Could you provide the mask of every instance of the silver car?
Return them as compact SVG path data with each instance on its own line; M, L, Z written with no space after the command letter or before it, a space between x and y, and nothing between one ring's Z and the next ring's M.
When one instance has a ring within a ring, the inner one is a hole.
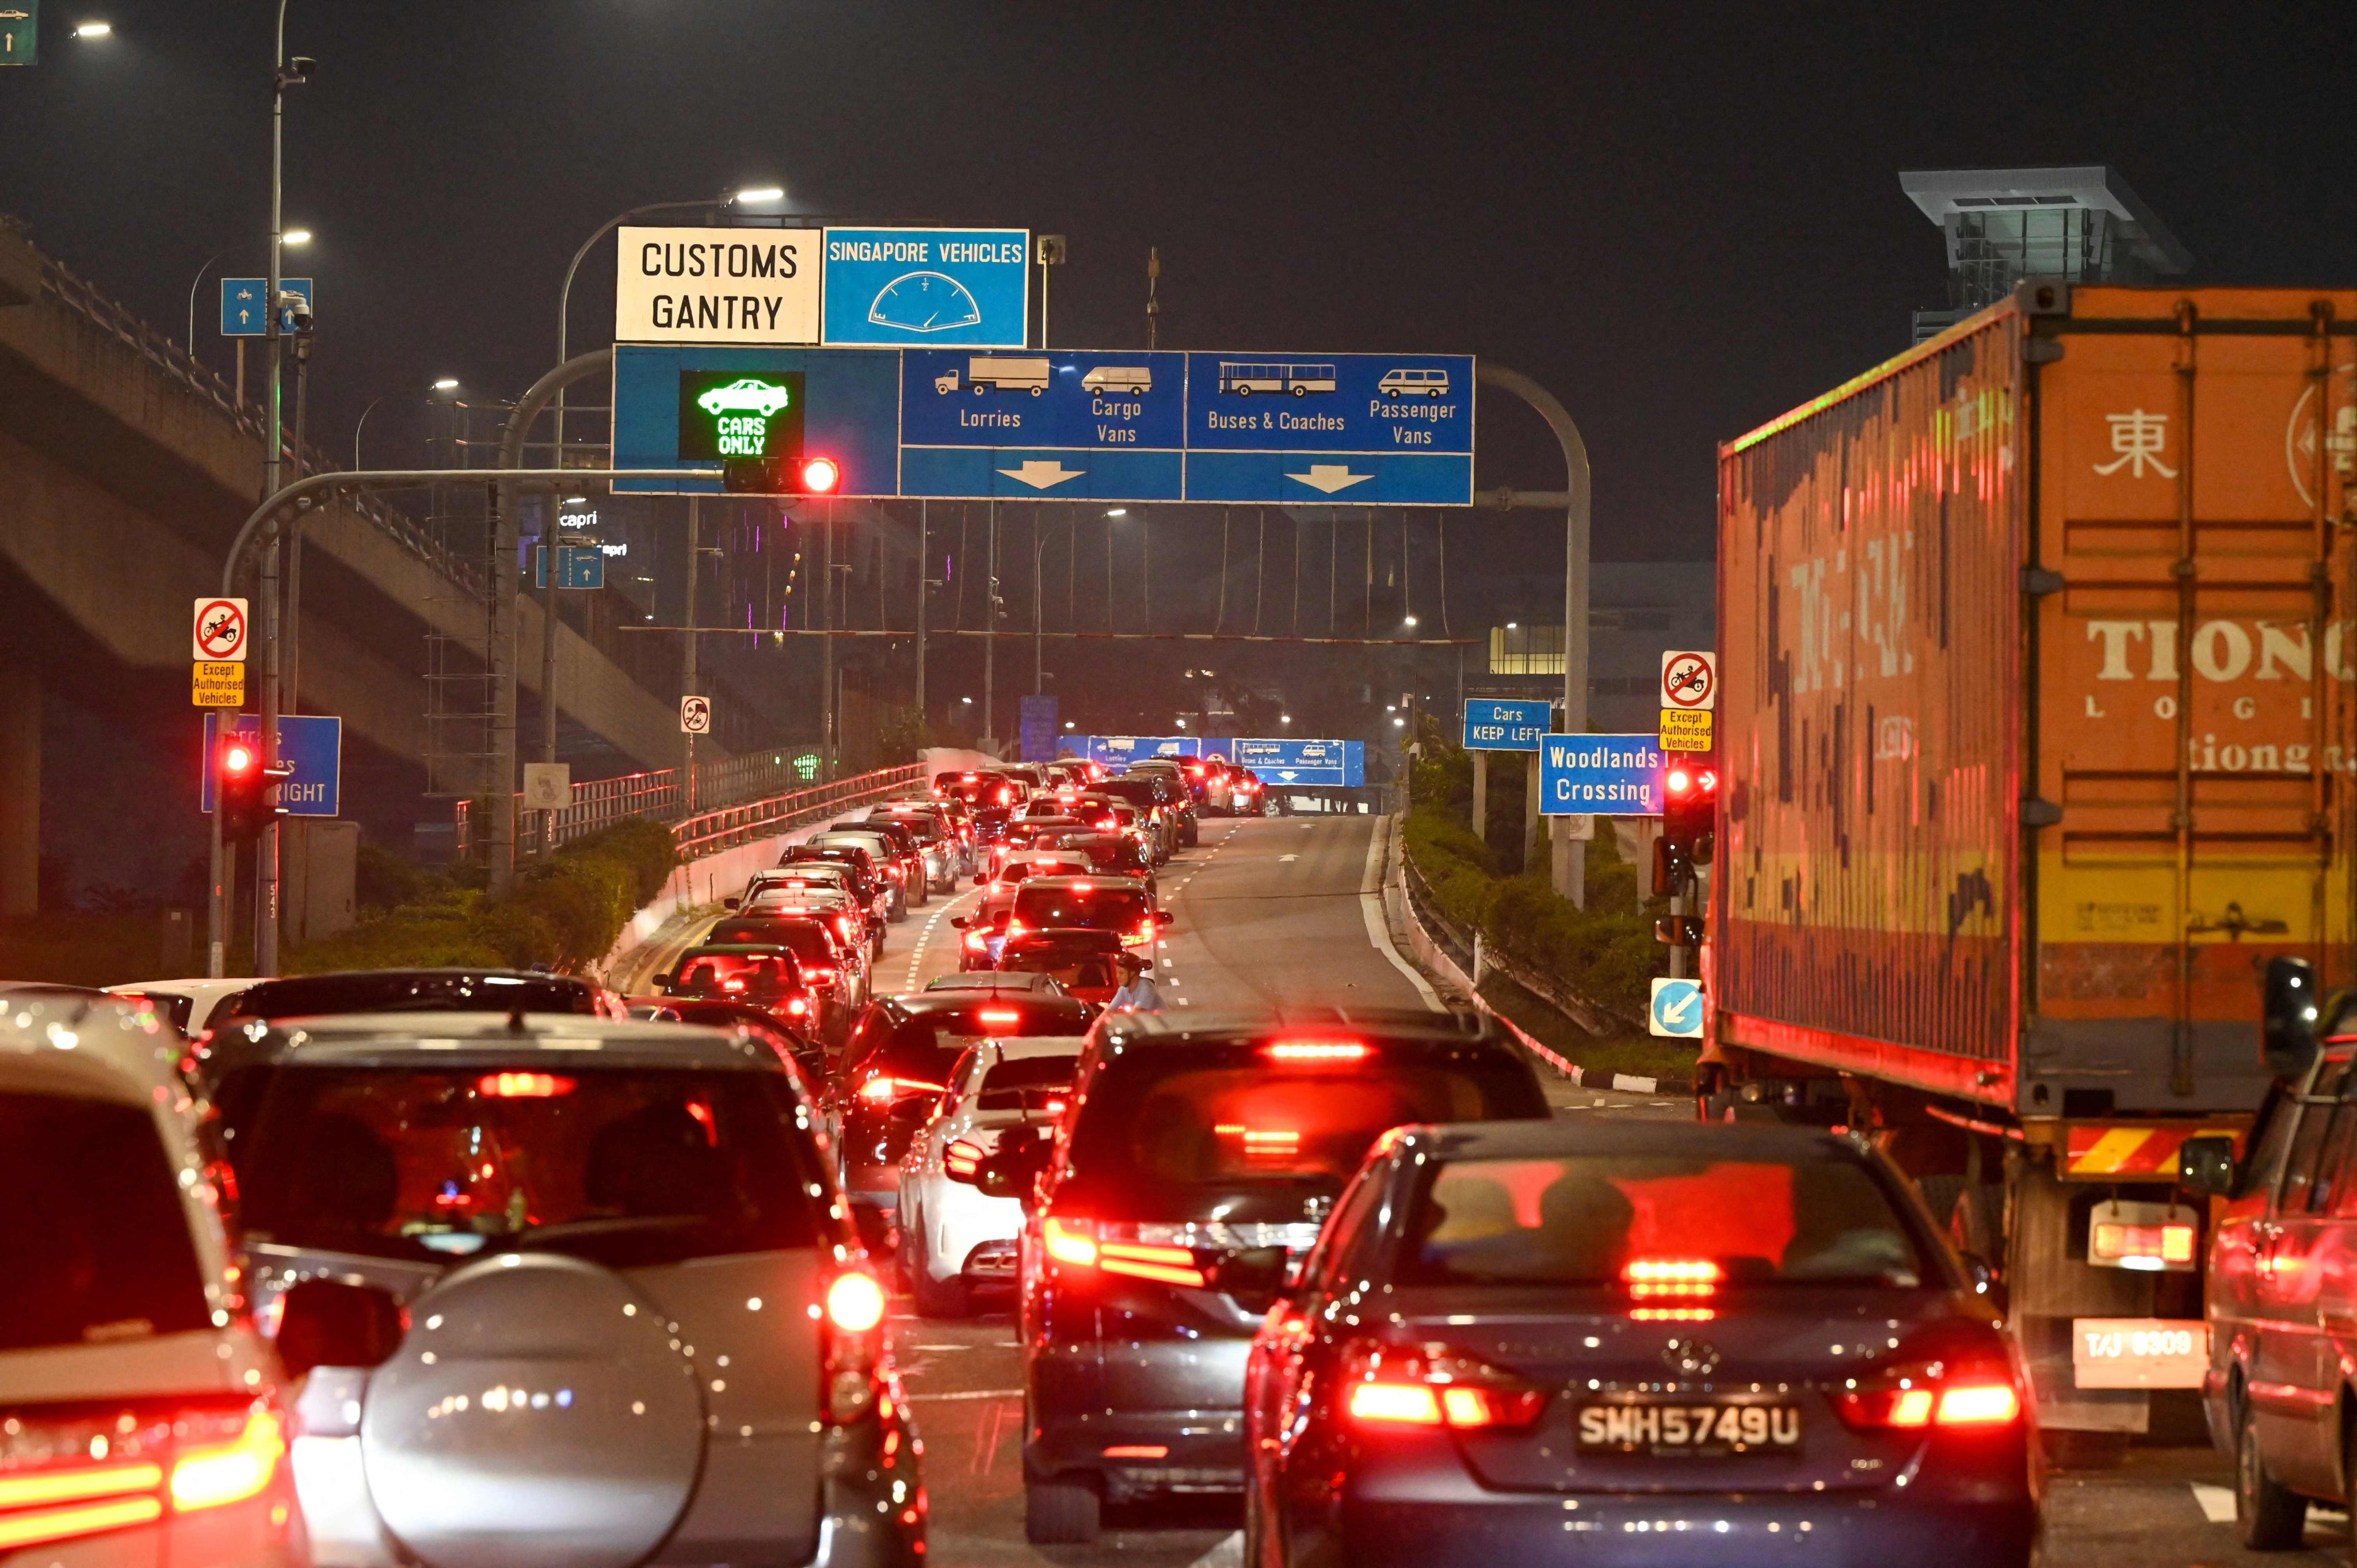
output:
M293 1466L317 1561L345 1568L629 1568L639 1563L915 1564L922 1561L925 1505L901 1399L882 1337L885 1293L861 1259L819 1117L791 1065L748 1036L678 1025L515 1015L381 1015L297 1021L250 1032L222 1069L218 1096L240 1180L248 1264L257 1294L274 1300L281 1357L300 1385Z

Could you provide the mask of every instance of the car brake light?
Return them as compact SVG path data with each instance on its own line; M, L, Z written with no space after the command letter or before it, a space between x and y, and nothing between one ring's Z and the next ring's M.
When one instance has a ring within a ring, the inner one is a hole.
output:
M2166 1223L2149 1226L2102 1220L2093 1226L2090 1240L2090 1262L2134 1270L2157 1271L2190 1265L2194 1261L2197 1227L2190 1223Z
M230 1411L188 1411L126 1439L119 1426L84 1441L78 1432L58 1459L38 1458L0 1470L0 1554L36 1544L78 1538L152 1522L165 1516L167 1497L173 1510L191 1512L243 1500L264 1491L276 1474L286 1447L283 1417L265 1402ZM106 1455L110 1438L117 1445L113 1462L89 1463L91 1454ZM160 1451L149 1457L141 1453L142 1437L157 1442Z
M175 1509L185 1512L238 1502L255 1496L267 1487L286 1448L285 1428L277 1412L264 1406L248 1411L240 1433L229 1442L189 1448L174 1462L169 1487Z
M1515 1429L1531 1426L1544 1408L1548 1395L1511 1374L1439 1345L1415 1349L1361 1343L1346 1357L1344 1380L1351 1388L1347 1409L1352 1420L1372 1425L1445 1425L1457 1429Z
M1837 1392L1833 1402L1845 1423L1858 1429L1920 1429L1929 1427L1986 1427L2011 1423L2021 1414L2020 1392L2008 1372L1982 1365L1958 1369L1930 1362L1891 1371L1878 1384Z
M743 993L746 988L746 981L740 977L730 977L723 981L723 988L731 993Z
M810 1009L808 1001L802 997L795 997L788 1000L785 1007L790 1016L806 1016Z
M486 1074L478 1079L477 1091L485 1096L501 1098L553 1098L570 1094L575 1087L575 1079L545 1073L512 1071Z
M999 1030L1009 1030L1018 1026L1022 1015L1017 1009L1006 1007L985 1007L978 1010L978 1018L987 1027L994 1027Z
M895 1097L896 1086L893 1079L883 1075L866 1079L860 1087L857 1092L860 1099L876 1104L889 1104Z
M954 1177L972 1178L977 1172L980 1162L985 1156L985 1151L977 1144L969 1140L961 1138L952 1141L944 1149L943 1163L946 1172Z
M1083 1219L1070 1219L1050 1216L1044 1221L1042 1232L1044 1248L1051 1261L1071 1267L1094 1267L1099 1260L1092 1222Z
M1064 1100L1052 1098L1046 1101L1044 1108L1047 1113L1052 1116L1060 1116L1067 1108L1067 1103Z
M1009 938L1025 934L1028 929L1019 921L1010 919L1005 933Z
M1717 1263L1706 1260L1661 1259L1634 1259L1623 1267L1622 1277L1633 1299L1684 1298L1705 1298L1714 1295L1723 1274Z
M986 951L988 944L987 935L981 932L970 932L963 938L963 945L968 952L978 952Z
M834 1327L846 1333L862 1334L876 1328L884 1319L887 1303L885 1293L876 1280L863 1273L853 1271L838 1275L827 1290L825 1304L826 1316Z
M1277 1040L1266 1048L1265 1054L1275 1060L1301 1062L1361 1060L1371 1054L1371 1047L1363 1042L1347 1040L1302 1038Z
M1043 1243L1051 1261L1069 1268L1092 1268L1105 1273L1124 1275L1182 1287L1204 1288L1208 1282L1189 1248L1103 1237L1094 1222L1085 1219L1067 1219L1051 1216L1043 1222Z

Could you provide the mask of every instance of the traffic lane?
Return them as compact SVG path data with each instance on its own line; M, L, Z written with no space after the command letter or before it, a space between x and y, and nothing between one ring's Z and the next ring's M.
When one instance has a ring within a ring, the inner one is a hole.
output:
M1425 1010L1424 993L1373 943L1361 894L1371 887L1370 851L1383 818L1340 816L1313 820L1257 818L1206 822L1199 862L1178 875L1165 875L1163 900L1176 917L1162 948L1163 966L1157 977L1167 1012L1183 1006L1240 1009L1318 1006Z
M2241 1549L2234 1531L2231 1459L2207 1447L2133 1448L2116 1471L2066 1471L2050 1477L2043 1510L2046 1531L2042 1560L2050 1568L2292 1568L2349 1562L2350 1534L2345 1512L2311 1506L2304 1547L2295 1552L2259 1553Z

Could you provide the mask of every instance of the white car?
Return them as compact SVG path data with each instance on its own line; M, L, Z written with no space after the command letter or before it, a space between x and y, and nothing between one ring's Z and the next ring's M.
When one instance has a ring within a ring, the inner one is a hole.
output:
M163 1017L191 1040L205 1032L210 1017L224 1002L235 998L259 981L250 977L224 979L193 978L156 981L116 985L106 988L111 994L150 1001Z
M217 1170L201 1144L197 1108L176 1071L185 1043L153 1006L72 991L26 989L0 1014L0 1188L8 1194L0 1347L0 1557L12 1563L100 1568L172 1563L290 1568L311 1562L286 1456L291 1414L279 1402L280 1363L258 1332L221 1225Z
M967 1050L953 1067L941 1109L911 1144L900 1169L898 1219L900 1271L921 1316L963 1316L977 1289L1012 1288L1016 1281L1017 1241L1024 1221L1018 1198L985 1197L970 1181L975 1163L994 1151L1009 1129L1050 1129L1066 1106L1082 1038L1071 1037L985 1039ZM952 1167L970 1179L952 1180Z

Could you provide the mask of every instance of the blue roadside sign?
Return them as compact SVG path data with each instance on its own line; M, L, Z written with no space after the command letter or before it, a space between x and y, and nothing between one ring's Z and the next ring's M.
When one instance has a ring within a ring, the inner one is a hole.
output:
M1306 787L1353 788L1364 785L1363 742L1327 739L1286 738L1237 738L1228 754L1232 762L1255 773L1265 784Z
M291 816L336 817L339 810L341 718L314 715L282 715L279 721L279 759L294 768L293 775L277 787L278 801ZM220 713L209 710L204 718L204 757L212 757L217 750ZM214 810L214 779L211 767L201 768L199 811L209 814ZM259 714L231 714L231 734L260 736Z
M1663 814L1662 779L1667 764L1655 735L1547 735L1541 742L1541 812L1545 815L1582 815L1636 816Z
M266 311L267 278L221 278L221 335L231 338L267 336L268 326ZM314 279L281 277L282 291L297 293L316 309Z
M1704 1010L1700 983L1695 979L1655 977L1652 983L1649 1030L1652 1035L1674 1037L1698 1037L1703 1034Z
M1200 736L1092 736L1075 738L1077 755L1112 768L1124 768L1132 763L1154 757L1188 757L1202 756L1203 741Z
M963 345L1021 349L1028 343L1030 244L1028 230L829 229L824 235L823 343L840 346Z
M1468 750L1536 752L1552 724L1553 704L1545 699L1504 699L1468 698L1464 705L1462 746Z
M597 546L559 544L556 548L559 590L595 590L604 587L604 554ZM545 588L547 581L547 546L534 547L534 586Z

